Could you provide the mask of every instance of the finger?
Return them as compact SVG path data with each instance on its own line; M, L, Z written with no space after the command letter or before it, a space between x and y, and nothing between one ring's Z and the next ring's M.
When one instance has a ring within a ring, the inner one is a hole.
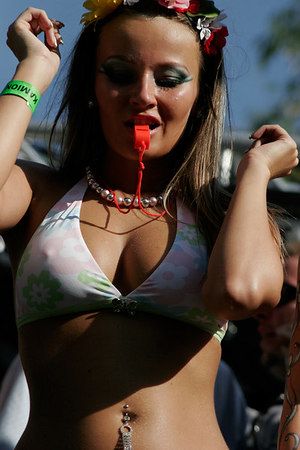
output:
M59 30L64 27L65 27L64 23L60 21L53 19L51 19L52 22L55 28Z
M51 19L51 20L53 24L54 29L54 33L56 40L58 44L63 45L63 40L59 30L63 27L64 27L64 24L61 22L54 19Z
M257 129L254 133L251 134L250 138L254 139L258 139L263 138L267 143L268 141L277 139L281 137L287 137L289 136L285 129L278 125L273 124L271 125L263 125Z
M21 22L22 23L24 21L31 25L32 23L34 26L39 25L42 30L45 31L49 29L53 28L53 25L47 14L44 10L31 7L29 7L19 16L15 23Z
M55 35L53 21L50 20L46 12L43 10L30 7L18 18L21 20L25 20L30 26L32 32L36 35L40 34L41 32L45 32L46 40L47 44L51 47L57 47L57 41Z
M244 153L247 153L253 149L262 145L262 143L260 139L258 139L254 141L250 147L246 150L245 151ZM250 138L251 140L251 135Z
M54 36L56 44L56 46L52 46L48 44L46 32L45 35L45 44L49 50L55 53L60 57L61 57L59 49L59 45L63 45L63 43L64 43L60 33L59 34L59 29L61 29L64 25L63 23L54 19L51 19L53 26Z
M50 28L43 30L45 34L45 44L53 48L57 48L58 44L56 36L56 30L55 21L52 19L50 19L52 25L51 28Z
M55 38L56 45L55 46L51 45L47 42L47 38L45 33L44 42L45 46L49 49L48 50L58 55L60 59L60 57L61 57L59 49L59 47L60 41L59 43L56 37Z
M257 139L253 142L252 147L253 149L261 146L262 145L262 141L261 139Z

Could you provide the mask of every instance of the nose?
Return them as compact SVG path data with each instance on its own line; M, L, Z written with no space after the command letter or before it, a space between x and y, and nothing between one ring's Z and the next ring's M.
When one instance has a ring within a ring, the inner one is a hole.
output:
M153 107L157 105L156 92L156 87L155 82L152 75L148 73L145 73L138 79L132 88L130 99L130 104L136 107L140 107L144 109L148 109Z

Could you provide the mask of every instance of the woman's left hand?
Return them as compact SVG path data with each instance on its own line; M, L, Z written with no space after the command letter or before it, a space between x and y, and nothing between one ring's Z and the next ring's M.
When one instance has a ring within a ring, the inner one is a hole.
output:
M259 164L266 167L269 180L290 175L292 169L298 165L299 161L298 157L297 144L283 128L278 125L263 125L252 134L250 138L255 140L249 151L244 156L240 164L237 175L240 175L243 170L258 162Z
M251 137L254 141L250 150L246 152L239 164L236 179L236 186L219 233L210 256L206 278L202 290L202 297L206 306L216 317L235 320L246 318L261 312L267 312L276 305L280 298L283 279L283 271L279 246L275 239L280 240L276 230L271 231L267 208L266 193L268 183L271 179L288 175L298 163L298 155L296 143L283 128L277 125L264 125L254 132Z

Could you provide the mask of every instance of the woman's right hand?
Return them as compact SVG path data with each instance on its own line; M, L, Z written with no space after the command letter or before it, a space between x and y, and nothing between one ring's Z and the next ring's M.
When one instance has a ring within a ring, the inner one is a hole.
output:
M59 30L64 25L60 22L55 20L50 20L44 10L29 7L18 17L14 23L10 25L7 35L7 44L20 62L18 69L22 67L22 71L27 78L32 76L33 80L27 79L22 81L28 81L35 85L39 90L41 94L47 89L57 72L60 64L60 55L58 49L59 44L62 42ZM37 36L43 32L46 40L44 44Z

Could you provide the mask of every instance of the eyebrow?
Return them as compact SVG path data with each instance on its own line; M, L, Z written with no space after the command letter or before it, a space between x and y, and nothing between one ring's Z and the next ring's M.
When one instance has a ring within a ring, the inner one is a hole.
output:
M104 62L110 61L113 60L120 60L124 62L133 63L137 63L136 59L133 56L129 55L115 55L111 56L107 57Z
M106 63L107 62L115 60L130 64L136 64L138 65L139 63L136 58L131 55L121 55L115 54L117 55L110 56L106 59L102 63L101 65ZM188 75L189 74L189 70L188 69L185 65L181 65L178 61L168 61L170 62L165 62L157 65L157 66L160 70L173 69L181 71L186 71Z

